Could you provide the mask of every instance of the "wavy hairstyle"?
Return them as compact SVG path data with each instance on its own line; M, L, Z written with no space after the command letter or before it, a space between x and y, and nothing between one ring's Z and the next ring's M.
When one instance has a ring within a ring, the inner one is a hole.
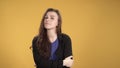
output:
M58 10L57 9L49 8L48 8L44 14L42 19L41 22L38 35L37 45L36 45L38 49L39 53L39 54L48 59L50 57L51 49L51 45L50 47L51 44L48 38L47 33L47 29L45 29L44 25L44 21L45 17L48 12L55 12L58 16L58 26L56 26L56 31L57 35L61 34L62 30L61 32L61 27L62 21L61 16Z

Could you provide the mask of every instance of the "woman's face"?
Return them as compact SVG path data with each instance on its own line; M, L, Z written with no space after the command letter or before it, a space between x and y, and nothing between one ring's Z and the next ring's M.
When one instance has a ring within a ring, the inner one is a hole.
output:
M50 11L49 13L48 11L44 19L44 27L48 30L52 29L56 29L56 27L58 24L58 16L56 12Z

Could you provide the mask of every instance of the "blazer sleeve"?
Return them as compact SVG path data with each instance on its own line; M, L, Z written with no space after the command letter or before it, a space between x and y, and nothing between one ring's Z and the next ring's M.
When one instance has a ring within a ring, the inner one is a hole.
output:
M69 56L73 55L72 52L72 45L71 38L67 35L65 33L64 40L64 58L65 58Z
M51 60L47 60L41 59L41 56L40 58L36 45L35 47L36 40L37 42L37 37L33 37L35 38L32 40L32 46L33 50L32 48L33 56L33 58L35 63L37 67L37 68L41 67L39 68L52 68L50 67L55 68L63 68L63 60L54 60L56 61Z

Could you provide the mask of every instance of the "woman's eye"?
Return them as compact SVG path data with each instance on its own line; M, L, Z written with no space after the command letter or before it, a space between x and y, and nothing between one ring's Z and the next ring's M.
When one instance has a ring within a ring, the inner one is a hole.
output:
M52 16L51 19L54 19Z
M45 17L45 19L48 19L48 17Z

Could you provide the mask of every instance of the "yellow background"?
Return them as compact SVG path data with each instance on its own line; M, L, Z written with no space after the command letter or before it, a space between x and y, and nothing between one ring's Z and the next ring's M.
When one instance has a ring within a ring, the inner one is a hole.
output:
M31 43L33 38L38 32L40 22L43 15L46 10L46 9L50 7L59 9L61 13L63 22L62 26L63 32L69 35L70 35L71 39L72 39L74 59L74 64L72 68L120 68L120 1L118 0L0 0L0 68L34 68L34 63L33 59L32 52L29 48L30 45L31 47Z

